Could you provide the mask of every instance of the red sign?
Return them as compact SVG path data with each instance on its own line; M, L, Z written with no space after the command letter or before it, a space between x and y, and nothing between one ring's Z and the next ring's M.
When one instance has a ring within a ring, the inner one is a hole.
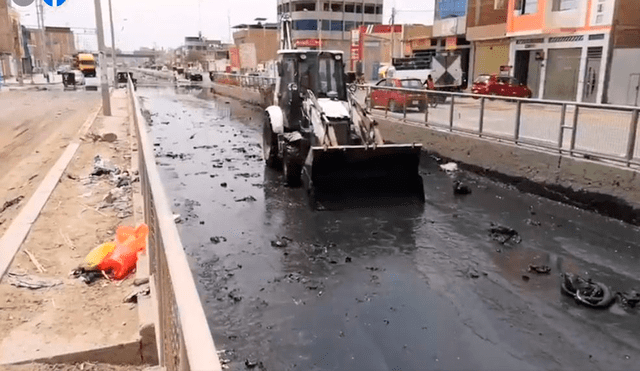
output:
M319 47L320 45L321 44L319 39L297 39L299 40L295 40L295 46L298 47ZM323 45L325 43L323 42L322 42Z
M235 68L240 68L241 66L240 61L240 57L239 48L234 46L229 48L229 54L230 58L231 66Z
M447 37L446 40L446 44L445 49L448 50L455 50L457 47L457 37L455 36L451 37Z

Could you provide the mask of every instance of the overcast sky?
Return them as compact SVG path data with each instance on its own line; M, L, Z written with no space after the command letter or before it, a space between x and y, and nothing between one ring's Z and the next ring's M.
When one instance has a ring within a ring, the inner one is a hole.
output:
M229 23L232 26L243 23L255 23L254 19L258 17L268 18L268 22L275 22L277 0L112 0L116 47L129 52L142 46L162 48L180 46L186 36L197 36L199 30L206 38L230 41ZM89 44L93 44L92 31L95 27L94 0L68 0L56 9L44 4L45 26L60 26L76 28L75 32L80 34L87 32L79 39L91 39ZM388 23L393 5L397 10L396 23L415 23L432 24L434 0L384 0L384 12L383 23ZM35 5L24 7L15 6L22 15L22 23L27 26L37 26ZM110 46L108 0L101 0L105 27L105 42Z

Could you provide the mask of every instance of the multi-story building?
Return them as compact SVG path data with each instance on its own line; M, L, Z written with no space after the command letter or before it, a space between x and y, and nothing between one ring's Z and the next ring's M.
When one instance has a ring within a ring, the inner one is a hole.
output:
M345 58L350 57L351 31L361 26L382 24L383 0L278 0L277 10L279 18L281 14L290 14L292 21L292 36L295 46L316 49L321 48L325 49L342 50L345 54Z
M640 68L635 62L640 55L640 40L638 34L640 18L637 0L509 0L507 16L507 36L512 37L509 63L514 66L514 76L527 84L533 92L533 96L538 98L597 103L630 103L627 96L634 76L640 76Z
M466 37L468 41L472 43L472 54L470 60L469 80L473 80L478 76L482 74L490 74L499 73L502 69L504 73L509 73L509 63L510 39L506 37L507 29L507 10L508 0L469 0L466 21Z

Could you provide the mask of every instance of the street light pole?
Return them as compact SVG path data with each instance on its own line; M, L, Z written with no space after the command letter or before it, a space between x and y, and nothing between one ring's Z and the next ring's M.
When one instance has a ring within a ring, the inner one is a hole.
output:
M114 28L112 10L112 4L111 0L109 0L109 5L110 27L111 31L112 51L113 75L114 83L114 89L117 85L116 70L116 54L115 45Z
M105 51L104 35L101 4L99 0L94 0L96 23L98 40L99 54L99 60L101 75L100 79L103 105L103 116L111 116L111 112L110 97L107 76L106 60L104 51Z

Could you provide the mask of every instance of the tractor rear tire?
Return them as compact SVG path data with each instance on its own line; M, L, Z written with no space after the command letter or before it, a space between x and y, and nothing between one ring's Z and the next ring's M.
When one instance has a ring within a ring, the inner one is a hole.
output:
M263 157L265 161L267 166L273 168L280 168L280 160L278 157L278 150L277 135L273 132L269 114L265 112L265 118L263 124L263 141L262 145L263 149Z

